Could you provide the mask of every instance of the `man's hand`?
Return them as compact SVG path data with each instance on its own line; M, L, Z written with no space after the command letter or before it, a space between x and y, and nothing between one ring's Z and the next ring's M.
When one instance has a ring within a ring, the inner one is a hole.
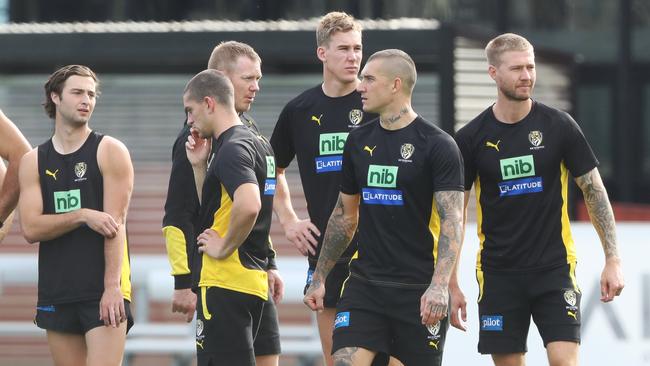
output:
M308 254L315 255L318 242L316 236L320 236L321 234L317 227L308 219L297 220L286 225L284 228L286 238L296 247L303 256L307 256Z
M89 209L83 209L84 215L84 222L94 231L98 233L107 238L111 239L115 237L119 228L119 225L110 214L100 211Z
M103 321L105 326L111 326L115 328L119 326L123 322L127 320L124 303L124 300L119 285L114 286L106 286L100 301L100 308L99 319Z
M224 239L215 231L209 228L202 233L197 237L197 243L199 252L204 253L216 259L221 259L223 255L224 251L225 243Z
M311 310L316 311L322 311L324 308L323 301L325 294L325 288L323 284L320 279L313 279L312 282L307 290L305 295L303 301Z
M448 308L449 295L447 286L434 285L430 285L422 296L421 299L420 309L421 321L423 325L433 325L446 317Z
M463 293L458 286L449 286L450 300L450 325L462 331L467 331L465 324L467 322L466 299Z
M284 292L284 283L280 275L279 270L271 269L267 271L268 280L268 284L274 303L277 304L282 300Z
M210 153L211 147L211 139L204 139L200 137L196 131L192 129L187 141L185 145L187 157L192 166L198 166L207 164L207 160Z
M196 308L197 296L192 290L188 288L189 289L175 289L173 293L172 302L172 312L177 313L175 312L181 313L186 315L186 322L191 322L194 316Z
M613 301L615 296L619 296L624 288L624 280L621 268L620 257L611 257L606 259L606 263L601 275L601 302L608 302Z

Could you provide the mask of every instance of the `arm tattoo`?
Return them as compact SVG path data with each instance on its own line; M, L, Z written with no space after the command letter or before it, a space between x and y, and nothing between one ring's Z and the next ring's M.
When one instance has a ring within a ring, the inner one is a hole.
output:
M460 191L442 191L433 193L440 220L440 233L438 241L437 257L435 266L435 270L431 285L447 287L450 276L454 268L457 258L462 239L463 201L463 197L464 193Z
M319 276L315 276L313 280L324 280L337 261L348 246L353 236L357 226L358 221L345 216L344 204L340 194L336 205L329 219L323 242L317 264L315 272Z
M615 220L605 187L599 174L595 167L593 170L575 179L583 194L586 206L593 225L597 232L600 238L606 258L614 256L618 256L615 227Z
M339 350L335 352L333 356L334 366L349 366L353 365L353 358L357 351L358 351L358 347L346 347Z

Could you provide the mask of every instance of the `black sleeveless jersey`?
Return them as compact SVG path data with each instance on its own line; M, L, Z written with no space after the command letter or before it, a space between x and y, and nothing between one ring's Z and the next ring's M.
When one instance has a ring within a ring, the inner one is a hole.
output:
M597 166L598 162L577 123L566 113L534 101L531 110L527 116L517 123L509 124L497 121L490 106L456 133L456 140L463 155L465 166L465 189L469 191L474 184L477 201L477 222L480 247L477 259L477 269L491 271L536 271L576 263L576 251L570 228L568 212L568 195L569 173L575 177L583 175Z
M214 157L210 162L202 189L202 200L199 212L197 234L209 228L215 230L221 237L225 237L229 228L231 211L234 194L238 187L246 183L252 183L258 186L262 205L252 230L237 250L227 258L219 260L196 251L193 256L195 262L192 268L195 283L194 287L209 287L214 286L257 296L265 300L268 298L268 281L267 274L269 239L276 180L275 161L271 146L263 136L256 134L244 125L237 125L223 132L215 142Z
M87 226L83 225L57 238L41 242L39 246L39 263L38 306L44 306L81 301L100 300L104 290L104 237ZM38 147L38 169L43 205L43 214L60 214L84 208L103 211L103 180L97 161L97 148L104 135L91 132L84 144L75 152L63 155L55 151L51 139ZM121 279L121 288L124 297L129 301L131 292L130 273L127 242L125 248Z
M360 94L356 91L342 97L332 98L324 94L322 86L318 85L304 92L292 100L285 106L278 119L271 138L271 142L279 168L286 168L296 156L310 219L321 232L321 236L317 237L318 243L315 255L309 255L309 260L313 265L317 261L329 218L338 199L343 148L349 133L378 115L363 112ZM355 237L339 261L347 263L357 247Z

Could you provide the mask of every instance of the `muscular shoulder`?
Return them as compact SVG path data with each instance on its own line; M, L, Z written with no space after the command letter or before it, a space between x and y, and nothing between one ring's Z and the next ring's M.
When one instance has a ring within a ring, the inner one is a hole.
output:
M131 167L131 161L129 152L126 146L119 140L110 136L104 136L98 145L97 154L97 161L101 171L103 172L107 169L114 169L118 170Z

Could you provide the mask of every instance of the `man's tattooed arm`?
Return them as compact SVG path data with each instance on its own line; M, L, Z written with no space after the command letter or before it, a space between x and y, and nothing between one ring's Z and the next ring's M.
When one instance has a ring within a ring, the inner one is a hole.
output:
M353 237L357 227L358 222L359 200L359 195L347 195L340 192L338 200L332 213L329 219L322 246L313 278L313 286L317 287L327 276L349 244Z
M449 297L449 281L457 259L462 239L463 203L464 193L460 191L443 191L434 193L434 197L440 221L440 234L438 239L437 254L434 273L431 284L425 292L421 300L421 308L422 322L426 324L435 323L446 316Z
M593 225L599 235L606 258L618 257L618 252L615 228L615 221L611 205L610 204L607 193L597 168L593 170L575 179L583 194L586 206Z

